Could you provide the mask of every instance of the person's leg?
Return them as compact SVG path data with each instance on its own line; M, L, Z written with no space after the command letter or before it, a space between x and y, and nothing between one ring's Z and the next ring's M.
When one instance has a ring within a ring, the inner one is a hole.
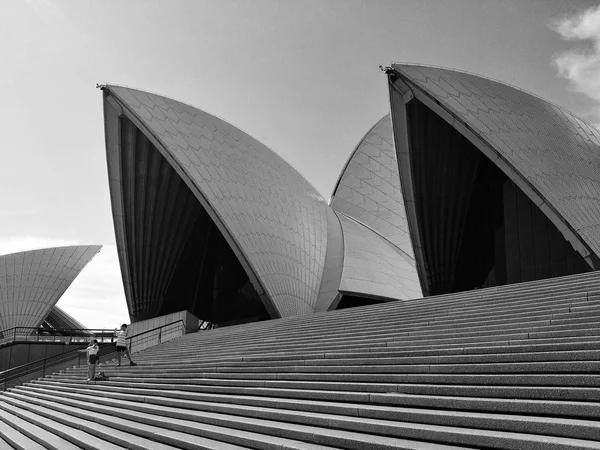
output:
M122 353L120 349L117 349L118 361L118 366L122 365L121 364L121 353Z
M93 366L94 366L88 359L88 381L92 379L93 379Z
M97 362L97 358L94 363L94 364L91 365L91 380L94 380L95 378L96 368Z
M135 365L136 364L132 359L128 349L126 347L125 351L126 355L129 360L131 365Z

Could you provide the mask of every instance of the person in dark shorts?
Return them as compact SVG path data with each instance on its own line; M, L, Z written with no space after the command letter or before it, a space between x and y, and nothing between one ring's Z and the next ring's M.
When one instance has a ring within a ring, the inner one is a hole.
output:
M116 342L118 359L118 363L117 367L121 365L121 356L124 352L130 362L131 367L137 365L132 359L127 347L126 339L127 335L127 324L123 324L120 329L116 334Z
M88 381L93 381L95 377L96 367L99 359L98 354L99 348L98 341L94 338L89 344L87 348L85 349L88 361Z

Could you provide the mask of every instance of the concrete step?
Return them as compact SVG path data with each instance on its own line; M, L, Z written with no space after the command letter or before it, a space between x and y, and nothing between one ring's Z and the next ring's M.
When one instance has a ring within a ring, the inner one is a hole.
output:
M506 312L515 317L525 317L535 311L547 315L553 304L561 306L558 310L551 310L557 313L566 313L578 307L590 309L590 302L584 299L573 302L566 301L562 297L550 302L541 303L533 301L525 311L524 305L502 306L499 312ZM421 308L414 308L413 314L420 318L427 317L431 321L452 321L467 322L467 319L480 320L499 315L491 311L489 307L483 308L473 316L463 311L440 313L441 305L435 305L430 316ZM314 330L319 327L319 317L315 314L314 321L305 323L301 322L302 318L295 318L293 332L298 333L305 329ZM392 311L382 311L381 317L373 315L363 315L363 323L376 320L376 324L381 325L381 319L385 319L386 324L394 324L394 317L390 317ZM278 327L271 325L262 330L259 328L254 330L254 333L260 333L264 336L266 331L269 336L279 328L291 325L290 320L278 322ZM335 323L327 320L322 324L325 330L333 332L339 331L338 327L343 323L343 317L338 317ZM240 332L240 338L251 336L250 331L243 328L238 330L235 326L227 330L230 338L236 331ZM393 310L396 314L400 313L398 320L404 321L412 319L410 312L402 310L398 307ZM217 340L220 333L215 330L200 334L209 341L213 336ZM349 317L350 331L362 331L356 327L354 318ZM598 304L596 300L592 305L597 312ZM372 327L364 327L368 330Z
M285 340L277 340L277 346L282 350L320 348L325 348L351 346L363 347L379 343L409 343L413 345L439 344L447 341L455 343L468 343L488 340L492 341L502 337L506 339L540 339L567 336L584 336L588 335L597 336L599 332L597 323L591 322L575 327L556 327L544 329L535 329L531 327L509 328L501 331L495 330L482 330L464 333L453 333L426 335L410 335L406 332L398 332L387 335L379 335L373 330L369 336L361 338L340 338L313 337L310 343L305 342L302 348L303 337L289 337ZM216 348L211 349L203 345L202 356L208 356L225 353L226 348L233 347L234 354L263 351L267 351L273 347L273 339L253 341L247 339L242 346L234 342L227 341ZM148 356L156 358L173 356L188 357L199 357L198 351L191 352L180 349L173 352L159 353L142 353L138 358ZM252 346L248 342L253 342Z
M583 321L591 316L598 316L600 305L597 301L592 305L586 302L575 305L562 301L558 307L550 308L546 305L537 305L531 308L521 309L516 312L511 308L503 309L499 315L488 310L484 310L475 316L464 315L436 317L428 316L422 311L417 311L413 317L406 314L395 320L387 316L382 324L382 318L370 318L375 322L372 327L367 318L361 323L362 327L356 327L356 320L351 320L351 325L338 328L331 326L323 329L318 335L313 335L318 328L317 324L304 328L296 327L292 330L282 329L263 330L260 334L263 343L275 339L283 341L287 338L292 339L312 333L312 337L343 336L355 336L359 338L375 333L382 334L411 331L418 332L424 328L428 330L451 330L461 328L468 328L483 327L495 325L507 325L540 321L551 321L554 316L558 316L564 320ZM241 343L247 342L248 337L258 337L247 333L237 336L233 334L237 330L233 330L228 339L232 342L237 341ZM200 333L206 343L208 349L212 341L210 333ZM183 349L187 343L185 337L176 343L178 348ZM218 338L214 345L218 346Z
M455 414L452 426L414 422L394 421L387 418L368 418L359 412L354 416L344 416L333 414L308 413L303 411L269 410L265 408L243 408L239 406L230 407L228 411L215 412L205 404L203 409L179 408L162 405L158 406L129 402L125 400L113 401L110 410L112 415L130 420L138 420L173 423L196 422L223 425L233 428L242 428L269 434L276 434L285 430L293 436L311 440L317 435L333 440L332 429L352 434L373 432L401 439L427 439L431 441L449 442L460 445L470 445L491 446L495 448L532 448L543 443L545 448L570 449L596 448L597 443L584 439L552 436L553 445L548 445L548 437L541 438L536 434L506 431L498 431L470 427L479 418L479 423L489 423L484 420L491 419L492 415ZM576 421L567 419L557 420L542 418L535 424L528 418L523 418L520 425L527 428L549 431L576 429L576 434L596 436L597 423L589 421ZM94 398L94 402L59 400L63 403L79 405L98 414L105 410L98 402L108 403L110 400ZM436 411L420 411L419 417L423 420L428 412L430 421L435 421ZM387 412L391 415L398 413L402 417L408 417L405 410L390 407ZM515 417L502 417L498 424L508 425ZM328 428L324 430L314 426L319 423L327 423ZM42 402L29 396L26 400L37 403ZM307 436L307 427L312 433L312 437ZM199 405L191 402L188 406ZM336 445L342 443L336 440Z
M0 417L0 436L7 445L9 449L26 450L46 450L47 448L54 449L53 444L57 442L58 437L51 437L47 446L41 444L31 437L43 436L44 430L23 420L7 411L2 410Z
M482 363L477 362L461 364L444 363L432 364L382 364L354 365L352 361L344 364L342 360L336 364L324 365L286 364L262 366L215 366L207 365L197 370L184 368L152 370L152 375L158 376L162 374L171 376L190 377L198 374L227 373L246 374L250 373L271 374L300 373L321 373L332 374L336 373L375 374L409 374L413 373L426 374L430 373L449 374L455 373L470 374L511 374L578 373L600 373L600 361L595 360L530 362ZM109 377L114 376L144 377L149 375L142 366L115 369L105 368L105 372Z
M318 400L314 394L309 400L300 399L298 392L290 390L279 396L260 395L245 395L194 393L187 390L170 390L133 386L121 386L117 389L114 385L110 390L98 390L74 386L46 385L40 386L30 385L17 388L14 392L29 392L46 393L57 396L74 394L85 395L91 392L100 397L157 403L156 398L166 398L170 400L228 403L250 406L258 406L278 408L310 410L314 406L314 412L323 412L335 407L334 403L344 402L344 409L352 402L354 410L358 410L361 405L407 406L453 410L520 414L589 419L597 419L600 415L600 403L595 402L538 400L512 398L508 399L443 395L418 395L402 393L390 393L319 391ZM148 398L155 398L151 402Z
M312 342L303 346L301 339L284 343L282 342L276 345L280 352L306 351L333 351L346 349L355 350L376 347L405 347L416 348L430 346L452 345L456 346L477 344L482 345L489 342L525 340L542 343L546 339L555 339L588 336L592 338L600 339L600 327L596 324L588 324L578 328L573 327L562 330L558 328L543 331L527 328L499 331L481 331L461 334L451 334L428 336L413 336L398 334L386 336L371 336L359 341L351 339L328 340L322 339L316 339ZM222 345L217 351L211 351L205 350L202 355L178 352L171 355L173 359L197 359L201 357L210 358L229 353L230 356L239 355L250 355L268 352L275 344L267 344L262 341L249 348L236 346L230 353L226 351L231 347ZM168 360L169 355L153 354L136 355L136 363L156 360Z
M17 419L78 447L83 434L118 448L228 448L311 449L326 448L380 449L402 448L569 449L600 448L600 273L596 273L468 292L229 327L193 334L135 354L139 366L114 368L114 360L105 360L98 368L111 378L105 382L85 382L87 367L71 368L0 394L1 414L8 410ZM10 427L21 439L32 439Z
M276 386L280 383L292 382L351 383L423 384L466 385L531 386L600 387L600 377L593 373L589 374L573 374L569 373L557 374L448 374L433 373L423 374L418 373L408 374L380 373L381 374L365 373L248 373L241 375L237 373L199 373L184 375L178 378L170 374L139 373L134 376L121 376L111 377L109 382L137 382L141 383L166 382L176 384L190 384L194 385L211 384L229 385L239 383L245 384L251 382L269 386ZM88 384L83 377L66 373L53 375L45 379L61 380ZM101 385L108 382L89 382L90 385Z
M41 407L28 409L31 411L68 426L76 426L78 429L104 440L131 449L142 450L146 449L159 450L170 450L180 448L179 446L165 445L154 439L154 434L149 430L145 430L144 437L139 436L134 433L130 433L116 427L112 423L106 426L98 422L97 417L89 417L84 420L56 411L50 411ZM11 392L4 394L11 399ZM151 436L151 440L146 438Z
M338 334L346 332L368 333L376 329L391 330L399 326L414 326L418 328L425 326L450 326L462 324L473 326L478 324L518 322L533 320L545 320L550 319L554 316L565 317L581 318L581 313L586 312L597 316L598 310L598 301L590 302L583 301L575 302L566 302L562 300L556 300L550 304L534 304L528 307L521 306L517 309L510 307L506 307L496 312L483 309L475 314L469 314L465 313L452 315L436 313L429 314L423 310L405 311L397 317L391 316L391 312L378 317L365 316L363 323L369 326L357 327L357 319L348 318L346 325L342 320L327 327L325 323L308 323L298 327L295 323L280 322L277 326L267 327L261 334L260 330L247 331L231 327L227 329L228 333L204 332L198 334L208 345L219 343L221 336L227 335L229 339L243 341L243 337L264 338L286 332L286 327L294 327L287 332L291 335L303 335L318 330L325 334ZM185 343L187 338L183 336L181 342Z
M2 432L0 431L0 450L14 450L15 447L14 447L7 442L7 441L2 438ZM0 424L0 430L2 428Z
M87 450L119 450L126 449L127 445L123 446L115 445L110 442L100 438L74 427L69 426L52 420L52 415L49 416L44 414L45 410L42 408L33 408L30 410L15 407L14 399L10 398L6 392L0 396L0 409L5 413L10 413L26 422L44 430L44 441L49 436L57 436L77 446Z
M482 347L500 347L534 346L560 344L579 344L587 342L593 343L600 342L600 335L593 333L582 333L582 335L553 337L549 337L537 339L532 339L525 335L517 336L498 336L483 338L479 341L473 338L468 342L463 341L429 342L376 342L355 343L303 346L299 344L292 347L276 347L280 350L272 354L273 356L295 354L320 353L369 352L376 351L409 352L440 350L460 351L465 353L474 352L467 349L478 349ZM230 357L245 358L263 355L268 352L268 348L245 352L239 348L231 352ZM157 363L168 364L168 357L163 356L159 358L136 356L137 362L141 365L149 365ZM220 353L204 354L207 359L217 359L228 354L225 344ZM198 354L189 358L175 354L173 356L175 361L190 361L204 358Z
M560 353L583 350L595 350L600 348L600 339L586 341L582 339L575 342L557 343L531 343L527 345L483 345L468 347L459 346L435 349L401 349L394 347L390 348L386 347L362 350L320 351L269 352L245 356L224 354L219 356L203 356L195 360L206 362L221 362L286 361L298 359L318 359L369 358L432 356L459 355L487 355L496 353L501 354L510 354L544 352L556 352ZM146 370L162 367L172 367L181 364L188 364L195 359L187 358L181 358L175 354L171 360L160 358L152 359L148 358L140 359L140 363L147 366ZM110 367L111 363L107 363L105 367Z
M171 375L175 378L195 376L200 373L258 373L321 372L336 373L348 371L355 373L479 373L491 370L497 373L520 373L533 371L537 373L550 372L556 373L565 371L582 373L592 370L598 366L598 351L583 351L557 354L556 359L551 358L555 352L475 355L414 357L337 359L292 360L281 361L279 364L275 361L246 363L200 364L202 363L190 364L177 369L169 369L165 366L152 369L151 374L158 376ZM144 366L128 368L115 368L111 366L106 366L99 369L110 377L146 377L149 373ZM74 369L68 374L84 377L86 373L85 369ZM503 365L501 370L494 367L499 364Z
M196 436L180 432L121 419L117 420L110 413L106 414L98 413L92 414L78 408L61 407L51 401L36 401L32 398L25 397L8 392L6 399L12 406L21 410L36 411L45 417L52 417L57 418L59 422L72 421L83 426L88 430L97 430L96 432L114 440L124 441L126 448L139 449L165 449L182 448L212 450L241 450L249 447L237 445L200 436ZM152 441L139 436L153 437Z
M343 356L332 354L320 354L318 358L313 354L302 356L263 359L259 358L245 359L241 357L233 359L192 360L179 360L189 371L196 371L204 368L237 367L269 367L285 365L301 365L310 366L317 365L321 366L354 364L361 365L408 364L461 364L507 362L594 361L600 360L600 350L591 350L551 351L525 352L527 351L504 353L499 352L479 354L475 353L454 355L433 354L429 355L404 356L394 355L393 349L387 354L379 352L347 353ZM171 371L174 365L167 362L157 362L151 366L152 372ZM146 364L130 369L142 371L148 370ZM105 370L111 370L116 373L124 369L115 369L114 366L107 365Z
M145 381L123 379L103 383L85 384L76 379L44 379L29 384L57 387L81 387L91 390L110 390L114 392L125 392L129 389L154 390L163 391L180 390L189 394L198 393L212 394L253 395L310 399L341 400L367 402L369 393L398 393L403 394L478 397L486 397L518 399L593 401L600 401L600 387L534 386L455 384L427 384L419 383L407 384L363 382L290 381L237 380L210 379L162 380Z
M323 338L315 339L308 345L302 346L302 339L290 340L277 343L277 347L282 351L302 350L306 351L311 350L316 351L321 348L333 351L337 348L362 348L379 344L386 346L408 345L415 346L449 344L468 344L477 343L481 344L490 341L523 339L536 340L552 338L591 336L600 337L600 328L596 322L588 322L575 325L544 327L520 327L506 328L502 330L477 330L461 333L456 332L438 333L430 335L420 334L397 333L386 335L374 334L361 340L353 339L327 339ZM216 350L204 349L202 355L180 351L167 354L152 354L136 355L136 362L150 362L154 360L168 360L169 356L173 359L193 359L214 357L226 353L228 348L233 347L232 343L227 342L225 346L223 344ZM236 346L229 355L246 355L259 352L264 353L275 345L262 341L249 348L245 346Z
M596 418L598 405L593 402L554 401L544 398L536 400L529 397L520 398L481 398L483 394L488 394L491 388L481 393L479 397L469 398L464 396L470 391L455 392L463 397L458 396L425 394L413 395L401 392L397 386L379 386L375 389L366 389L362 391L330 390L323 389L261 388L249 388L236 390L228 389L202 391L166 389L160 390L154 387L138 386L97 387L96 394L103 397L125 395L158 396L170 398L206 400L217 399L231 399L235 402L240 401L247 397L251 399L259 398L266 403L290 399L338 402L351 402L367 404L382 404L386 405L403 404L410 406L418 406L420 401L423 407L435 407L440 404L449 409L460 409L487 412L504 412L509 413L551 415L567 417ZM50 391L83 393L81 389L70 387L52 386Z
M333 447L351 449L388 449L392 448L418 450L449 450L457 447L415 441L394 437L388 437L343 430L328 429L267 420L253 419L237 416L196 411L181 410L169 417L163 413L172 412L172 408L158 408L150 413L142 412L140 407L135 411L115 406L108 409L93 403L76 402L69 412L81 414L86 410L93 412L93 417L103 417L116 423L127 421L127 423L136 423L136 427L148 426L165 427L194 436L212 432L219 429L226 432L229 439L242 440L236 432L251 432L254 436L259 435L261 440L254 444L270 442L272 437L283 436L287 439L299 442L298 448L329 448ZM14 397L19 397L23 400L9 399L22 407L25 402L35 405L42 404L57 410L65 410L67 408L51 401L46 401L29 396L24 397L11 393ZM283 448L278 444L261 448ZM305 441L310 445L301 445Z

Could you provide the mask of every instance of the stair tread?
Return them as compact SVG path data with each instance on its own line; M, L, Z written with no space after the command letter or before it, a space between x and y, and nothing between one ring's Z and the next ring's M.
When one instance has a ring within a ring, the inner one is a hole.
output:
M178 423L182 420L192 420L196 421L211 420L224 421L235 428L244 423L251 425L281 429L282 425L288 429L295 427L310 427L313 434L331 433L332 429L324 430L314 426L313 422L323 422L343 431L359 430L366 433L371 429L381 429L380 433L399 433L399 437L408 437L401 434L417 430L430 434L446 434L451 427L456 438L469 440L473 436L486 437L491 440L499 438L498 433L503 433L505 438L511 438L516 441L527 443L541 442L536 435L504 430L495 430L465 427L455 428L462 421L476 418L491 419L495 416L491 414L457 413L446 415L455 417L455 423L451 426L417 422L407 422L365 417L359 410L355 416L341 416L337 414L311 413L304 411L287 411L270 408L231 406L229 412L213 412L209 409L195 410L168 406L164 404L154 405L151 398L146 397L143 405L122 399L114 400L95 398L95 402L109 404L106 408L119 417L144 417L148 420L158 415L163 423ZM573 429L575 434L585 432L587 436L594 436L600 427L596 421L589 421L540 417L497 416L498 420L526 423L534 422L546 425L546 432L551 425L554 429L560 427ZM566 445L575 442L584 443L585 441L574 436L570 437L556 436L555 441ZM259 418L252 416L240 415L242 411L269 412L269 418ZM446 412L433 411L419 411L419 415L430 414L442 415ZM404 408L388 408L388 412L396 409L400 414L408 412ZM84 404L95 411L97 415L103 408ZM377 409L377 407L362 406L362 410ZM77 404L77 399L70 402ZM459 442L465 444L474 442ZM594 429L587 430L581 427Z
M69 400L101 404L107 406L121 406L134 410L158 411L161 407L168 407L179 414L185 414L185 410L198 410L251 417L257 416L259 412L270 417L286 418L286 422L300 416L302 422L310 418L330 423L335 420L358 420L363 422L371 419L396 420L400 416L405 418L411 415L411 422L432 423L431 420L456 422L459 418L459 423L470 422L473 428L473 422L482 423L483 428L511 431L510 426L523 429L529 424L531 433L535 432L558 436L572 434L590 438L596 435L600 436L600 423L596 420L514 414L505 414L499 411L493 413L464 410L455 411L441 408L431 409L421 406L413 407L367 404L271 399L270 404L257 396L253 404L242 404L239 399L224 403L216 400L186 399L178 399L144 395L144 405L135 401L137 397L131 394L123 394L114 396L92 397L87 393L62 393ZM36 390L39 395L51 395L54 393Z
M3 438L1 428L0 430L0 450L14 450L14 447L11 445L5 440Z
M264 383L254 383L247 381L239 384L245 386L247 391L244 395L251 395L255 391L259 393L270 389L273 395L283 392L293 395L293 398L304 397L308 394L318 394L334 396L344 393L354 398L364 400L367 395L391 393L404 393L408 394L433 390L437 392L471 392L472 398L481 397L478 392L490 393L495 391L498 395L493 398L502 398L502 392L508 398L519 398L519 395L539 395L541 399L552 400L552 394L556 394L563 401L565 395L570 393L572 397L585 394L593 396L594 401L600 400L600 388L573 387L521 386L498 386L490 385L486 386L471 384L454 386L450 385L424 384L347 383L307 382L278 382L277 386L271 386L265 387ZM204 386L208 389L202 389L202 385L195 384L191 385L174 384L171 379L171 383L144 383L111 381L109 386L98 383L87 388L101 390L110 389L118 392L128 388L139 389L174 391L179 390L188 394L193 393L220 394L226 392L237 396L241 394L236 390L228 391L212 389L222 387L217 382ZM35 385L68 386L79 387L79 384L52 380L44 380L31 383ZM438 395L458 395L441 393ZM474 397L473 392L478 393ZM577 397L580 402L582 398Z
M9 449L16 448L20 450L46 450L46 447L43 446L30 438L4 421L17 422L18 417L12 416L8 411L2 411L2 417L0 420L0 435L10 444ZM34 433L36 433L43 430L36 426L31 424L27 424Z
M39 427L47 431L50 429L54 431L52 434L60 436L72 443L73 441L84 444L89 448L101 450L120 450L127 447L118 446L80 430L57 422L43 416L21 408L15 408L12 406L12 413L22 419L35 424ZM13 399L3 395L0 404L0 408L4 409L4 404L11 404Z
M188 391L133 388L129 387L118 389L112 389L93 394L103 397L118 398L142 398L149 404L149 397L165 398L175 400L218 402L249 405L288 405L292 407L300 405L310 405L322 407L351 406L357 409L365 405L398 405L409 403L423 407L434 405L438 408L444 407L458 410L470 408L493 410L500 413L501 409L527 411L520 413L555 415L566 416L600 417L600 403L589 401L577 401L505 398L489 397L476 397L449 395L414 394L397 392L374 393L364 392L329 391L312 391L321 394L319 399L301 399L291 390L285 390L286 396L275 397L252 395L205 393L196 393ZM24 387L23 390L33 390L40 393L47 392L71 393L84 395L89 394L89 389L83 389L78 386L63 387L59 386L51 386L47 389L34 387Z
M114 360L103 361L99 368L109 376L109 381L86 383L87 367L74 367L10 390L0 398L32 423L78 443L75 432L108 438L114 447L167 449L172 448L249 448L313 450L330 448L377 449L523 448L561 450L600 448L600 272L528 283L267 321L198 332L136 353L137 367L114 367Z
M240 425L256 425L278 430L284 434L293 431L309 438L316 436L322 439L352 440L358 444L369 445L376 443L380 445L391 446L390 448L423 449L445 449L456 448L456 446L447 446L440 444L434 445L400 438L358 433L352 431L331 429L324 430L317 427L247 418L236 416L228 416L213 414L205 414L209 417L222 417L229 423L230 427L225 428L177 418L167 417L157 417L147 413L127 411L120 408L112 408L112 415L120 417L128 417L132 419L144 419L148 421L159 422L170 427L185 427L190 431L205 428L211 429L220 428L230 435L249 434L242 430L235 430ZM93 412L97 416L103 413ZM268 439L274 439L270 435Z
M217 449L231 449L246 448L233 444L204 437L195 436L172 429L166 429L145 423L136 422L130 418L136 418L140 415L139 411L130 411L129 419L119 417L119 425L138 432L142 432L146 435L159 436L170 440L177 439L184 442L191 440L196 441L200 438L204 445L210 444ZM251 443L269 441L274 445L292 448L319 448L324 449L332 447L311 445L300 441L259 434L241 430L228 429L208 424L201 425L213 434L218 431L221 436L235 436L238 440L247 441ZM109 408L104 411L97 408L92 410L73 405L58 403L51 405L52 397L43 401L48 407L57 408L54 414L67 414L63 411L77 412L78 416L98 421L102 420L106 423L114 422L114 415L115 411L124 409L116 402L113 409ZM137 437L127 433L122 433L127 435L128 439L135 441ZM158 448L173 448L165 446L159 447L160 444L153 443ZM80 418L78 422L85 423L85 420ZM158 423L164 423L163 416ZM62 410L62 413L56 412Z

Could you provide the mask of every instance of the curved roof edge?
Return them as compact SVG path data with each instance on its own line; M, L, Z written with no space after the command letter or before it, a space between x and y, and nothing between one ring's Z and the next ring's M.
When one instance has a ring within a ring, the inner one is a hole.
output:
M66 249L85 248L96 249L94 254L90 260L102 249L103 245L98 244L94 245L70 245L66 246L46 247L41 248L24 250L20 251L3 254L0 254L0 258L3 257L7 257L16 255L21 254L30 253L48 250L53 250L60 249L58 250Z
M465 120L458 111L446 102L444 98L437 98L435 94L429 91L410 75L406 70L413 67L417 68L429 68L438 69L434 66L418 65L407 67L395 64L391 68L409 86L412 95L441 117L464 136L480 150L522 190L543 212L582 256L591 268L596 270L600 268L600 255L596 254L589 243L583 238L579 232L539 189L532 180L528 179L502 152L499 148L474 127ZM540 97L502 82L472 74L451 69L439 68L439 70L476 77L516 90L537 100L557 108L563 113L576 117L572 113ZM598 131L596 127L578 118L592 129ZM394 83L390 79L390 85Z
M31 327L38 327L46 318L75 279L101 249L103 245L74 245L30 250L0 255L0 313L0 329L12 328L16 326Z
M82 330L86 330L87 328L73 317L65 311L56 305L55 305L45 320L50 321L57 324L62 326L56 328L64 328Z
M107 85L103 89L106 100L110 102L111 97L118 101L118 105L127 116L147 137L191 190L217 226L236 255L249 276L258 294L271 314L277 317L281 316L274 301L268 295L265 287L251 264L242 250L234 235L225 223L223 219L211 204L204 194L190 180L181 164L173 157L163 144L161 140L137 115L124 99L122 99L111 87ZM130 313L133 309L132 298L129 281L129 263L120 263L125 284L129 284L128 301ZM124 241L124 223L123 230L115 225L115 230L117 234L117 241ZM123 249L119 250L120 257L127 258L127 252ZM111 168L109 164L109 173Z
M115 112L116 117L124 115L147 137L192 192L221 232L241 263L272 317L306 313L316 306L325 258L326 236L326 211L328 205L316 189L294 168L269 148L227 122L192 106L181 104L168 98L115 86L104 86L104 100ZM231 205L233 199L247 202L259 192L254 211L246 211L246 207ZM238 165L220 159L234 156L241 162L251 157L246 174ZM200 122L208 123L219 137L206 139ZM264 249L272 243L280 243L285 251L282 255ZM267 230L255 231L253 226L262 220L267 226ZM291 245L297 238L290 235L290 231L303 238L300 247ZM300 262L302 270L292 269L290 264L292 260ZM166 116L168 120L161 125L154 114ZM124 224L115 224L116 233L121 235ZM281 256L289 263L280 266L275 262ZM275 274L288 278L284 283L277 282ZM111 166L109 154L109 176L117 177ZM119 181L115 179L110 188L117 191ZM113 216L118 205L119 199L113 199ZM106 134L111 133L105 112ZM212 175L204 178L207 168ZM217 158L213 168L210 158ZM239 186L233 186L240 175ZM284 206L299 202L295 207ZM128 258L123 250L120 257ZM308 233L318 235L309 239ZM145 96L141 103L137 96ZM123 273L124 284L128 277ZM110 144L107 136L107 152ZM145 106L146 100L152 104Z
M399 166L394 142L391 118L391 114L387 114L377 121L363 137L350 156L339 178L329 204L335 211L345 214L369 228L396 247L410 259L414 259L406 215L403 195L399 175Z
M255 137L244 129L218 115L206 110L200 108L190 103L174 97L168 97L162 93L136 87L114 83L102 82L104 83L97 83L97 87L102 91L106 89L110 91L113 88L124 88L130 90L134 90L169 99L202 112L223 122L228 124L234 128L268 149L284 161L284 158L270 146L265 144L259 139ZM298 175L302 177L321 198L323 201L327 202L311 182L296 168L292 165L288 164Z
M327 311L339 301L339 289L342 277L344 261L344 237L341 224L337 215L331 207L327 207L327 244L325 261L319 294L315 309L315 312Z
M331 205L331 202L337 191L340 183L349 165L362 145L368 137L381 122L388 116L390 121L391 121L390 113L388 113L374 123L365 134L364 134L348 157L342 169L339 174L329 199L328 204Z
M420 63L416 63L405 61L392 61L391 65L407 66L428 68L441 69L448 71L469 75L501 84L536 98L555 107L563 112L575 117L593 128L597 128L597 126L584 118L570 111L564 107L533 92L499 79L469 71L438 65Z

